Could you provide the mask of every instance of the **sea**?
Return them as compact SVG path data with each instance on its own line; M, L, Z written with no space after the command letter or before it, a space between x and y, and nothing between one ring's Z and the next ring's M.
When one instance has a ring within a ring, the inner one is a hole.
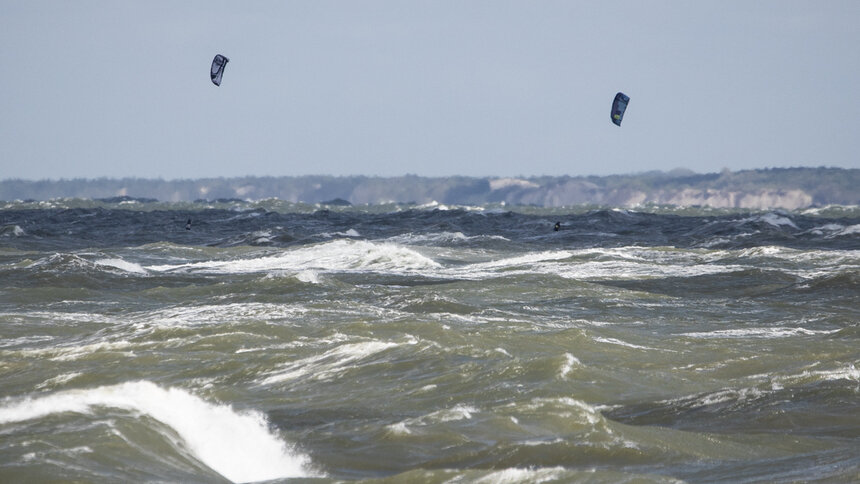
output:
M860 482L860 207L828 206L793 211L644 206L628 209L594 206L551 208L501 205L387 204L356 206L224 199L174 203L126 198L0 202L0 482L313 483L479 483Z

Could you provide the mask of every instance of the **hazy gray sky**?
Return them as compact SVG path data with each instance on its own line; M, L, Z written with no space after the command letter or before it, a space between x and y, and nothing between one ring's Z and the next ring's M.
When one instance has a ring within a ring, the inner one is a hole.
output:
M427 1L174 1L0 0L0 178L159 177L169 179L217 176L333 174L447 176L600 175L686 167L698 172L793 166L860 167L860 1L502 1L437 0ZM621 128L610 123L610 103L618 90L632 97ZM217 52L230 58L221 88L209 82L209 65Z

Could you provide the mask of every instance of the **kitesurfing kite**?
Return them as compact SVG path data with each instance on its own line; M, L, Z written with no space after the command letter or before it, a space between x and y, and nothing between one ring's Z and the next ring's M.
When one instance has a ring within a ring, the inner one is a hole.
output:
M611 121L616 125L620 127L626 109L630 98L622 92L618 92L616 95L612 104L611 117Z
M218 54L214 58L212 62L210 73L211 80L216 86L220 86L221 81L224 71L226 65L229 61L229 59L223 55Z

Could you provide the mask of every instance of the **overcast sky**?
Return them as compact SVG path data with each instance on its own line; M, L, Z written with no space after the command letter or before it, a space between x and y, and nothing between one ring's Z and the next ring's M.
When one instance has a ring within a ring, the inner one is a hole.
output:
M702 173L753 168L800 166L860 167L860 1L573 1L434 0L176 1L0 0L0 178L157 177L168 179L228 176L335 175L511 176L552 175L600 175L686 168ZM620 129L610 122L610 103L618 90L630 95L630 104ZM217 52L230 58L220 88L209 82L209 65Z

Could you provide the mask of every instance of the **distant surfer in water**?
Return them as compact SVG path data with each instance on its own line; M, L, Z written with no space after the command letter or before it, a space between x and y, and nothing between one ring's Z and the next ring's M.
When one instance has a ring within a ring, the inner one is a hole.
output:
M556 222L554 226L554 231L559 231L561 226L560 223L561 222Z
M185 228L187 230L191 230L191 218L189 218L186 223Z

